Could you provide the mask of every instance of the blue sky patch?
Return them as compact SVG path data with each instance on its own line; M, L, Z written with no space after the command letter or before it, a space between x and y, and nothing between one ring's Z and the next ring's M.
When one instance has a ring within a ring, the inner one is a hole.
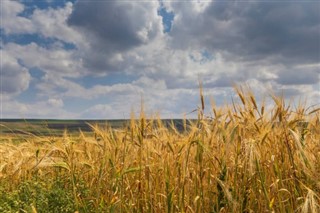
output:
M162 5L158 11L158 15L162 16L162 21L164 28L164 32L167 33L171 31L173 19L174 19L174 13L172 12L168 12L166 8L163 6Z
M201 64L204 64L213 60L214 60L214 58L213 54L208 51L205 49L200 51L200 56L202 57L198 58L195 56L191 54L189 54L189 58L193 61Z
M76 3L76 0L23 0L21 1L26 7L26 11L21 14L21 15L25 16L30 14L31 11L31 14L33 10L37 8L42 9L48 9L49 7L55 9L61 7L62 7L68 2Z
M13 34L7 35L3 34L2 37L2 41L4 44L11 43L15 43L21 45L27 45L31 43L35 43L39 46L48 49L57 43L58 43L64 46L62 47L67 50L71 50L76 48L76 46L74 44L67 42L54 38L45 37L39 34Z

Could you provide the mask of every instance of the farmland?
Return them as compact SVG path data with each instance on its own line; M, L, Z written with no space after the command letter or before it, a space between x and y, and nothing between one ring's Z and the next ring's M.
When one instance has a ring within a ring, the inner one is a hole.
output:
M0 212L189 212L319 212L320 188L320 112L318 108L300 105L292 107L279 97L272 96L273 108L268 108L262 103L257 103L252 93L238 88L239 102L232 105L219 107L211 106L212 117L205 116L203 100L198 108L198 120L164 121L156 117L146 117L142 109L139 117L132 116L131 120L110 122L50 121L45 122L38 120L19 122L1 121L0 166Z
M52 119L47 120L37 119L28 119L24 120L20 119L2 119L0 122L1 127L0 131L1 135L20 135L18 134L26 135L49 136L55 135L57 136L61 136L65 130L71 133L78 133L80 130L84 132L91 132L92 128L91 129L90 125L109 125L113 128L118 128L122 127L126 124L127 120L66 120L56 120Z

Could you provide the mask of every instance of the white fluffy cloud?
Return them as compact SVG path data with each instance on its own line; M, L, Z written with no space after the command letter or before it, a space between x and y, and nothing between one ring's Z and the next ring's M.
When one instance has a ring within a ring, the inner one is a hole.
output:
M76 77L80 75L85 71L82 67L81 60L82 59L76 58L74 50L67 50L60 46L58 41L49 48L44 48L40 46L35 43L31 43L26 45L21 45L13 43L9 43L3 46L3 51L8 53L17 59L21 60L21 61L26 67L31 68L36 67L40 69L45 72L60 76L69 76Z
M30 33L34 33L35 32L34 23L29 19L18 15L24 11L24 5L20 3L17 1L3 0L5 1L1 1L1 7L0 13L1 19L1 23L0 27L3 29L6 34Z
M63 107L64 104L62 99L60 98L51 98L48 100L48 104L54 107L59 108Z
M2 1L0 16L1 15L1 27L6 35L23 34L39 34L45 38L53 38L58 39L65 42L72 43L76 43L80 44L84 41L80 35L66 24L67 19L71 13L73 8L73 4L71 2L67 2L64 7L56 9L51 8L45 9L40 9L36 8L31 15L27 17L20 15L26 8L24 4L17 1L7 0Z
M66 22L73 9L73 5L71 2L67 2L63 8L54 9L50 8L45 10L36 9L30 18L37 32L48 38L54 38L70 43L79 44L84 41L80 34L75 31L66 24Z
M37 118L56 119L71 118L69 119L75 118L79 118L77 114L65 110L59 106L53 106L52 104L45 101L41 101L30 103L25 103L15 100L10 99L3 102L2 107L2 117L5 118L21 118L25 119L32 118Z
M284 3L258 2L243 3L215 1L194 1L190 2L172 1L156 2L100 1L90 2L81 0L73 4L69 2L62 7L42 9L36 8L26 17L20 15L26 7L21 3L14 1L4 1L1 12L2 28L6 36L31 34L39 36L45 41L25 44L3 41L0 52L3 54L1 79L4 80L2 92L7 94L3 107L6 117L14 116L14 110L23 117L54 117L57 112L60 117L93 118L128 118L132 107L138 110L142 96L148 112L159 112L165 117L178 117L197 108L199 102L198 79L203 82L208 105L211 96L220 105L234 95L231 88L234 83L248 83L260 98L272 90L278 92L284 91L287 98L303 96L308 96L311 103L319 103L320 96L319 29L319 16L313 7L319 3L289 3L286 8ZM164 34L162 18L157 12L161 4L175 14L171 31ZM32 82L36 94L35 103L24 103L14 98L26 91ZM124 78L110 83L99 82L86 84L86 77L108 77L116 73ZM67 111L68 105L73 98L85 102L88 109L71 111ZM28 70L35 68L43 74L33 82ZM66 44L74 45L70 48L66 48ZM31 112L33 108L40 111Z
M85 67L93 72L105 73L125 70L129 64L127 62L123 62L122 55L131 50L137 47L145 45L157 39L161 39L163 35L163 28L160 15L158 17L157 10L160 4L157 2L139 2L139 3L127 1L98 1L94 3L80 0L75 4L74 9L68 20L68 24L76 30L86 39L88 45L82 49L81 57L83 57Z
M1 63L1 71L0 75L1 81L1 94L3 94L7 96L12 95L16 95L22 92L28 88L31 78L30 73L29 75L28 69L19 64L18 60L7 52L4 51L0 49Z
M290 64L313 63L319 63L320 51L319 35L320 33L319 24L320 16L319 10L320 2L316 1L310 2L279 2L269 1L248 2L226 1L213 1L206 5L205 9L201 10L197 10L191 5L196 3L179 2L173 1L166 4L176 15L173 25L172 32L170 32L173 47L186 50L190 48L199 47L207 47L209 51L220 52L230 60L237 60L254 61L258 63L262 60L269 60L273 62Z

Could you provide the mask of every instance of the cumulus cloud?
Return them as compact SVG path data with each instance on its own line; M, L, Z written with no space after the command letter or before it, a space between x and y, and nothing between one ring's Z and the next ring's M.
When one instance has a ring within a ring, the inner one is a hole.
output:
M30 103L25 103L15 100L9 99L2 103L2 118L17 118L22 119L35 118L44 119L42 118L51 119L79 118L77 114L73 112L67 111L64 109L60 107L54 106L46 101L41 101Z
M6 1L1 1L1 8L0 12L1 20L0 28L2 28L6 34L25 33L34 33L35 31L34 25L30 19L24 17L19 15L20 13L24 11L24 5L17 1L4 0Z
M98 39L96 48L103 46L102 47L110 51L120 51L129 49L135 46L138 46L155 38L162 30L161 20L157 13L158 4L154 2L137 4L133 2L113 1L100 1L93 4L91 2L79 0L75 5L75 7L68 21L69 24L83 30L87 33L88 32Z
M172 39L171 45L175 48L187 49L195 47L207 47L211 51L224 53L224 56L232 60L245 60L249 61L264 60L268 59L280 63L285 60L288 63L318 63L320 54L320 44L319 40L320 32L319 24L320 16L319 10L320 2L316 1L308 2L287 2L269 1L248 2L226 1L213 1L201 11L193 9L190 4L183 2L170 2L168 6L173 10L176 15L170 35Z
M16 95L22 92L28 88L31 78L31 77L27 69L20 64L19 64L18 60L8 53L0 49L1 63L1 72L0 76L1 80L1 93L9 96L14 95Z
M51 8L45 9L41 9L37 8L33 10L32 14L30 16L26 16L20 15L25 11L26 7L24 4L17 1L6 0L1 3L1 23L0 27L4 30L5 35L22 34L39 34L46 38L54 38L65 42L77 44L82 44L84 41L80 34L75 31L66 24L67 19L71 13L73 8L73 4L71 2L67 2L64 7L56 9Z
M43 46L39 44L32 42L28 44L19 44L12 42L1 41L1 54L2 58L1 65L2 93L6 93L8 97L11 95L15 95L24 91L28 88L31 78L28 70L35 68L45 73L56 76L56 80L61 76L69 76L76 77L81 75L85 72L82 66L81 58L77 57L74 49L65 49L64 43L82 43L82 37L65 23L72 10L72 3L69 2L64 5L66 6L55 9L51 8L43 9L35 8L30 15L26 16L22 15L27 6L17 1L3 1L1 4L1 25L0 27L8 38L12 35L17 35L22 38L26 35L40 35L44 40L52 37L55 41Z
M118 57L119 61L122 62L121 58L121 54L133 48L146 44L150 42L162 34L163 28L161 21L161 17L157 15L158 2L141 2L137 3L128 1L98 1L94 3L80 0L74 5L74 9L68 20L68 24L77 30L88 40L89 44L88 48L83 52L86 68L102 72L115 71L119 70L124 67L115 64L113 59Z
M160 114L162 118L181 118L184 114L189 112L197 108L197 99L196 93L188 90L182 90L174 89L176 90L158 91L154 90L146 92L142 94L130 93L119 96L114 96L111 101L109 101L103 104L98 104L91 107L82 112L81 115L82 118L92 118L125 119L129 119L132 109L137 114L139 114L141 106L141 101L142 99L145 111L148 116L152 116L156 114ZM194 117L197 115L196 114L190 115Z
M80 34L76 31L69 27L66 22L73 10L73 5L71 2L67 2L64 7L59 8L55 9L51 8L45 9L35 9L30 17L30 21L34 24L35 32L42 34L45 38L55 38L65 42L76 44L80 45L84 41Z
M230 87L232 83L243 82L248 79L255 78L265 81L275 80L279 83L288 83L284 75L300 72L305 72L305 79L297 78L298 84L307 79L314 79L316 73L294 68L301 64L319 64L320 49L319 34L319 15L314 8L318 3L277 3L257 2L243 3L214 1L210 2L163 2L169 11L173 11L175 16L172 29L168 34L161 34L160 18L156 13L160 5L147 3L139 4L113 1L94 4L79 0L69 19L68 23L84 35L88 35L89 47L82 54L86 67L92 71L97 70L105 74L113 71L117 71L146 76L156 79L164 79L168 88L192 88L197 87L197 80L200 75L205 79L207 87ZM145 27L149 18L157 28L154 32L157 36L145 42L138 37L139 29ZM99 8L95 15L85 18L86 12ZM137 15L147 8L146 16ZM117 22L120 13L122 18ZM309 84L316 83L309 80ZM116 36L121 31L121 36Z
M122 117L116 117L120 115L118 115L118 111L112 108L110 104L97 104L85 110L81 113L81 117L87 119L101 119L105 118L114 119L118 119Z
M4 1L0 15L3 19L1 27L6 36L14 35L21 36L33 34L39 36L44 41L20 44L4 40L0 47L3 57L1 77L4 83L2 93L8 94L12 98L4 99L4 112L7 117L15 116L15 110L22 117L53 117L58 113L59 117L94 118L129 118L131 109L139 110L142 96L148 113L160 112L163 117L178 117L197 108L199 101L198 80L203 81L207 107L211 97L220 105L230 100L235 95L231 88L234 83L248 83L253 90L257 91L258 99L272 91L279 93L283 91L287 98L293 97L308 96L311 103L319 103L320 95L320 62L320 17L317 10L320 2L274 2L200 1L183 2L179 1L149 2L113 1L96 1L92 2L79 0L74 4L68 2L63 7L41 9L36 8L27 16L22 15L26 8L22 3L15 1ZM29 87L30 82L37 84L32 87L36 93L35 103L23 103L13 99ZM157 11L163 6L174 15L171 31L165 33L161 17ZM96 82L91 79L103 76L105 80L113 71L121 75L119 82L100 80ZM87 106L76 111L67 111L70 101L75 99ZM28 70L36 68L41 73L34 82ZM87 84L87 76L93 81ZM66 43L71 44L71 48L66 48Z
M60 98L51 98L48 100L48 104L54 107L60 108L63 107L64 104L62 99Z
M81 64L81 60L75 56L74 50L67 50L61 47L58 41L49 48L44 48L40 46L35 43L31 43L26 45L21 45L14 43L8 43L3 46L3 51L7 53L20 60L27 68L31 68L36 67L40 69L44 72L53 73L56 75L71 76L76 77L83 73L84 71Z

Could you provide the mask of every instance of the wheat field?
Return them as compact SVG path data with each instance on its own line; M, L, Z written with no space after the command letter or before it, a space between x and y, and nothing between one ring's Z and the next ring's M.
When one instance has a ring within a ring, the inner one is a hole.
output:
M248 90L239 87L235 89L240 101L221 107L211 106L212 117L204 114L205 106L201 89L200 96L201 104L198 110L198 119L193 121L184 121L182 130L176 129L173 123L169 126L164 125L160 118L147 118L141 109L140 117L132 117L131 122L125 128L117 129L92 125L92 135L81 133L76 135L65 132L62 137L38 136L29 137L19 143L12 143L12 137L2 138L0 145L0 212L169 212L294 212L313 213L320 212L320 110L315 106L289 106L282 98L271 95L273 106L268 108L262 103L257 103L253 93Z

